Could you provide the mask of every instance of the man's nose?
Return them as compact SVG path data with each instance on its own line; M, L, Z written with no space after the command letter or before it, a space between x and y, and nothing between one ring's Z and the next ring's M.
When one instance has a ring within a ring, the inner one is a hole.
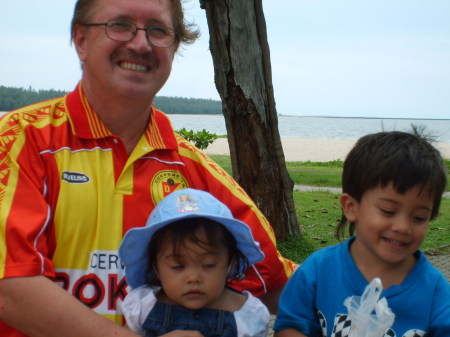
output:
M143 51L148 52L149 49L153 48L153 47L149 40L147 36L147 32L145 28L137 28L137 29L133 37L128 43L131 46L138 51Z

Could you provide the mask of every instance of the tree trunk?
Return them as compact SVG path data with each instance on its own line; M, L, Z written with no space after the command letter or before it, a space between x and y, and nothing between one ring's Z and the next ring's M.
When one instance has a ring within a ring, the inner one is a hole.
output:
M201 6L206 12L210 36L210 47L214 65L215 83L222 100L223 110L227 131L234 177L253 199L272 225L279 240L285 239L287 235L298 234L299 230L293 197L293 183L288 174L278 128L278 122L273 90L269 50L265 20L262 7L262 0L200 0Z

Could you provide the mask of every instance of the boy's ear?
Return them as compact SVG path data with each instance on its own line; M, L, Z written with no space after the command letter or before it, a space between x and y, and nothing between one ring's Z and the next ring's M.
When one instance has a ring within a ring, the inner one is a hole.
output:
M356 216L359 203L353 197L346 193L343 193L340 198L340 203L344 214L346 218L349 222L355 222L356 220Z

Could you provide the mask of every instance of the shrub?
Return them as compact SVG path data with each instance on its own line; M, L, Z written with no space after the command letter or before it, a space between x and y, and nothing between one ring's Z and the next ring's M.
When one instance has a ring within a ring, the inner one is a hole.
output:
M187 140L191 142L197 147L202 150L204 150L212 143L218 138L217 134L208 132L204 129L201 131L193 132L195 131L191 130L188 131L184 128L181 129L176 131L180 135Z

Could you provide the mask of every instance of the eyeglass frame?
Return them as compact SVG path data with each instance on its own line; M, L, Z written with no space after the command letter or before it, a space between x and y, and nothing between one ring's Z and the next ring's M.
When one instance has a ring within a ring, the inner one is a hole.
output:
M160 48L169 48L176 44L178 35L174 29L167 27L161 26L157 26L139 27L133 23L128 21L120 20L109 20L111 21L96 23L82 23L81 25L90 27L93 26L105 26L105 35L110 39L114 41L121 42L127 42L131 40L136 37L138 31L141 30L145 31L146 37L148 42L153 46ZM125 40L121 40L115 39L109 36L108 31L108 27L112 27L109 25L112 23L124 23L130 26L130 27L134 27L134 31L130 31L131 35L130 39ZM161 28L170 32L173 32L173 43L168 46L160 46L152 42L149 36L150 30L156 28Z

